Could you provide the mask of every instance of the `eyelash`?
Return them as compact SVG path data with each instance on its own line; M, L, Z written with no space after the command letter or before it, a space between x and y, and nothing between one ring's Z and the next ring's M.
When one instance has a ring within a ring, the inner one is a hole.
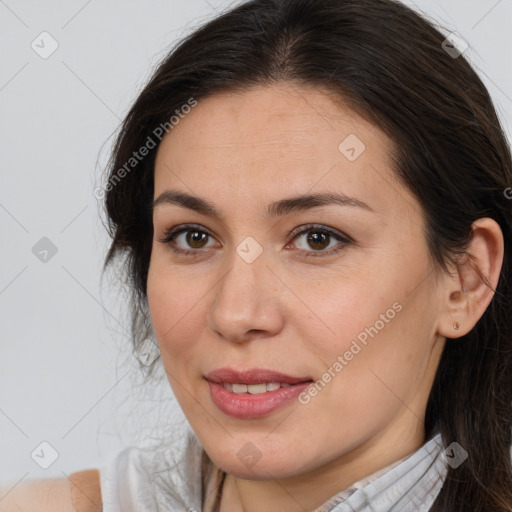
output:
M310 251L300 250L305 253L304 258L315 257L324 257L331 256L338 253L348 245L354 243L352 239L325 226L314 224L303 226L293 231L290 236L293 236L292 241L301 235L312 232L327 234L341 243L329 250ZM180 234L192 231L203 233L211 237L212 235L197 225L185 225L178 228L172 228L165 231L162 238L157 240L161 243L167 244L173 252L185 256L190 256L194 257L199 256L199 252L204 249L193 249L189 250L176 248L173 243Z

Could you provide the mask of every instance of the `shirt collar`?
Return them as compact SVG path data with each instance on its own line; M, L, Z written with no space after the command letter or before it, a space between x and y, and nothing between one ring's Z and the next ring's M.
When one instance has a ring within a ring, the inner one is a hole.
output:
M381 512L393 510L399 510L403 512L416 512L420 510L428 510L441 489L447 471L442 442L442 434L438 433L412 454L404 457L360 480L331 498L318 508L314 512Z

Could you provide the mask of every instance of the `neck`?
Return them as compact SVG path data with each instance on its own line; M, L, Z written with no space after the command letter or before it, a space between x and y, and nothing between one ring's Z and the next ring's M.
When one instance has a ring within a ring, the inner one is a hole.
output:
M315 510L336 494L348 488L351 484L380 470L413 453L424 443L424 429L407 434L403 432L393 437L383 450L382 438L377 444L373 438L356 449L330 462L324 466L290 478L262 480L248 480L229 474L225 478L219 512L266 512L270 510L278 510L282 512L302 512Z

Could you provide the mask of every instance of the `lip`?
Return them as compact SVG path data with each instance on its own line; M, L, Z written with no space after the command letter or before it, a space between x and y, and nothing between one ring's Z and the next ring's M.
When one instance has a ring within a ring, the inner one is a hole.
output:
M224 414L240 419L253 419L266 416L291 402L305 389L312 383L312 379L308 377L299 377L287 375L272 370L262 369L236 370L229 368L221 368L207 374L205 378L209 387L212 401ZM259 394L240 394L229 391L221 383L229 383L260 384L269 382L287 383L287 387Z

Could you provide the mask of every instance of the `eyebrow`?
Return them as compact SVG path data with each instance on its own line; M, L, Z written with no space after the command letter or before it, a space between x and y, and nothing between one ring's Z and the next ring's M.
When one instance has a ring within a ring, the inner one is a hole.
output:
M317 193L313 194L306 194L280 200L270 204L267 209L266 213L267 217L278 217L294 212L308 210L312 208L323 206L332 205L356 207L368 210L374 212L374 209L364 202L356 198L338 193ZM162 204L172 204L184 207L206 215L221 219L221 216L213 204L202 198L183 192L176 190L166 190L159 195L152 203L151 210Z

